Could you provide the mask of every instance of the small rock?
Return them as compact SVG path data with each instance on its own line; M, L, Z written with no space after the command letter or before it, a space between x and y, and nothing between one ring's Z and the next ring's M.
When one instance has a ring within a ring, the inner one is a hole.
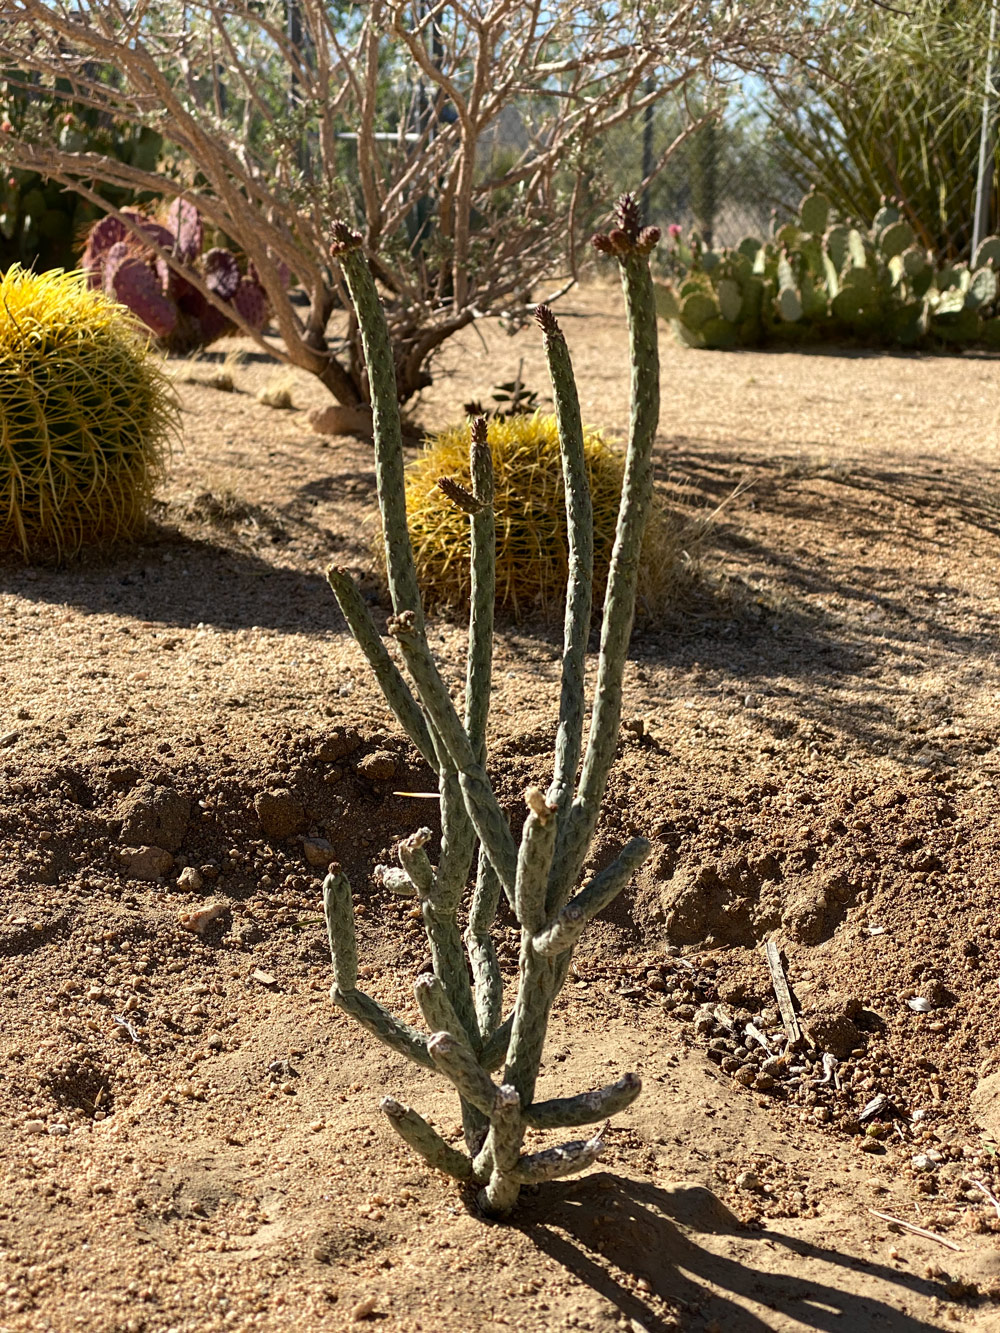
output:
M673 1012L675 1016L683 1021L690 1021L694 1019L696 1011L692 1005L681 1004L676 1006Z
M23 1132L30 1135L36 1135L45 1133L46 1129L45 1122L40 1119L29 1119L23 1123Z
M255 969L251 975L253 979L266 986L272 986L276 985L276 978L271 974L261 969Z
M302 804L289 789L274 789L258 794L253 805L265 836L278 839L286 838L302 830L306 822L305 812Z
M351 1319L356 1322L367 1320L375 1313L378 1303L375 1297L369 1296L358 1303L353 1309L351 1313Z
M196 934L202 935L209 924L227 911L226 904L219 902L212 902L195 911L187 912L181 912L178 916L178 921L182 928Z
M385 781L390 780L396 776L398 765L395 757L391 752L380 750L363 757L357 763L356 770L360 775L370 780L379 781Z
M180 873L177 880L178 887L187 891L197 892L204 887L204 878L199 870L193 866L187 866Z
M170 852L159 846L122 847L120 855L126 874L131 878L146 882L156 882L168 875L174 864L174 859Z
M321 838L304 838L302 845L306 861L312 866L325 869L335 858L335 851L332 845L328 840Z
M907 1006L916 1013L929 1013L932 1007L930 1000L923 996L917 996L907 1000Z
M694 1027L696 1032L703 1036L710 1036L715 1030L717 1025L712 1013L699 1013L694 1020Z
M56 1123L48 1127L48 1134L56 1136L68 1135L70 1131L68 1125L64 1123Z
M757 1067L752 1064L745 1064L735 1071L733 1076L735 1081L744 1086L749 1087L754 1085L759 1076Z
M933 1170L936 1164L932 1158L927 1154L922 1153L914 1155L911 1159L911 1164L916 1171L921 1172L928 1172Z
M772 1092L775 1086L775 1080L771 1075L761 1072L757 1076L752 1085L755 1091L762 1092Z
M735 1179L736 1188L746 1191L757 1191L760 1187L760 1182L758 1177L752 1170L747 1170L738 1174Z
M309 428L315 433L331 436L349 436L364 438L371 436L373 428L371 408L364 405L354 407L340 404L331 404L325 407L312 410L308 416Z

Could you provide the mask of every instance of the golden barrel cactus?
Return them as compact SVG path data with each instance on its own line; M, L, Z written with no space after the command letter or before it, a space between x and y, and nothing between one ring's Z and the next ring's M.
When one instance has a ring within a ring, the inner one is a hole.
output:
M487 430L494 468L496 541L496 604L515 619L536 616L549 620L562 614L567 576L568 544L561 458L556 417L537 414L491 420ZM471 480L469 466L470 424L466 422L433 436L407 472L406 493L408 523L420 587L427 607L462 609L468 605L470 544L468 515L438 488L439 478L450 477L468 489ZM598 431L585 431L584 448L594 516L594 607L601 607L620 503L625 456ZM640 573L639 603L648 609L659 602L666 524L664 511L655 504L644 544Z
M176 420L176 404L170 384L130 313L87 285L85 273L56 270L36 274L13 265L0 280L0 552L18 552L26 559L62 559L89 547L133 536L143 525Z

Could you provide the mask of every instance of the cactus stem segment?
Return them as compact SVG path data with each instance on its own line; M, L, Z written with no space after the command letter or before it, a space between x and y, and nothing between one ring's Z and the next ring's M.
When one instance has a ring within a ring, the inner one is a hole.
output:
M470 1158L452 1147L416 1112L390 1097L385 1097L379 1105L398 1134L433 1168L443 1172L460 1181L468 1181L472 1175L472 1162Z
M616 1082L596 1090L572 1097L554 1099L534 1103L525 1110L524 1117L527 1124L540 1129L549 1129L575 1127L605 1120L625 1109L638 1097L642 1086L640 1076L629 1072Z

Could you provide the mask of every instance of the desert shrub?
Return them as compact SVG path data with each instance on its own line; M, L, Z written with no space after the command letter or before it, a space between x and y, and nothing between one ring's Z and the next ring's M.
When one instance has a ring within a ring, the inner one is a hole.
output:
M490 420L487 430L494 470L496 539L496 603L516 619L539 614L546 618L562 616L568 569L568 536L559 438L556 417L537 414ZM470 488L470 422L450 427L434 436L408 471L406 487L408 522L418 577L428 607L462 609L468 606L470 583L470 539L468 517L437 485L443 476ZM584 432L584 453L593 509L595 602L603 596L620 502L624 465L624 454L594 428ZM638 595L640 608L655 609L663 600L665 583L676 551L670 537L668 516L662 506L654 505L643 546Z
M143 522L175 422L175 404L167 379L129 314L99 292L88 290L85 274L58 270L36 274L14 265L0 281L0 552L18 551L27 559L38 556L63 558L87 547L134 535Z

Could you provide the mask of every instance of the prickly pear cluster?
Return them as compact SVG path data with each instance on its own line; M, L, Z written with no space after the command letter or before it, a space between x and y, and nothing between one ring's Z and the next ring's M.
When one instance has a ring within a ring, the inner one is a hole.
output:
M793 343L854 339L882 345L914 346L936 342L1000 344L1000 313L997 271L1000 267L1000 236L983 240L970 264L936 264L898 208L887 200L867 230L834 217L828 199L812 192L802 200L798 218L776 228L770 241L747 237L734 249L704 250L695 239L676 248L682 271L669 282L657 284L657 308L685 345L716 348L778 342Z
M237 318L256 331L262 329L267 319L267 296L251 265L244 276L236 258L227 248L215 247L203 252L204 226L194 203L179 198L169 207L164 224L135 210L122 210L132 223L131 228L117 216L107 215L90 229L81 262L91 284L130 309L147 325L165 350L183 353L201 348L238 329ZM209 293L232 311L232 317L205 293ZM167 261L168 253L184 271Z

